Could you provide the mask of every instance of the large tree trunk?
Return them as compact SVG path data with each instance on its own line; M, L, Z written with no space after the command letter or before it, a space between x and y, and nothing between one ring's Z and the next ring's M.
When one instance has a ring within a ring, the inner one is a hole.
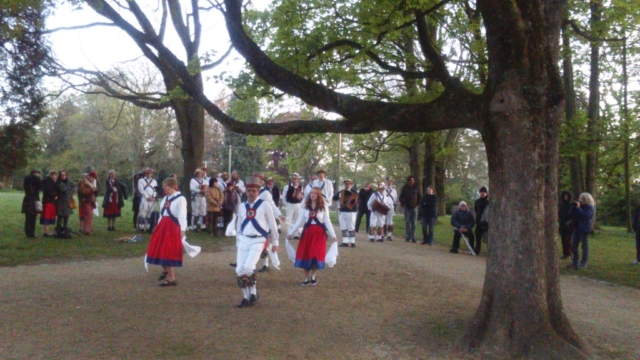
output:
M438 215L444 215L447 213L446 202L445 184L446 180L446 172L445 163L443 159L439 159L435 161L435 175L434 179L435 189L438 199Z
M472 321L467 337L470 347L479 350L484 356L503 358L586 358L584 346L570 325L564 313L560 294L557 246L557 171L559 135L564 105L561 80L556 66L561 12L545 9L546 13L512 13L509 8L496 9L490 1L478 2L487 24L487 45L490 54L495 54L489 68L490 81L485 92L485 126L481 132L486 145L492 198L490 221L501 225L491 228L489 235L490 246L483 292L480 305ZM513 29L534 29L521 33L527 37L525 43L514 43ZM557 24L557 27L526 27L525 22L544 20L545 24ZM512 46L511 52L504 53L505 44ZM497 21L496 17L509 20Z
M434 134L430 134L425 137L424 148L424 158L423 173L424 179L422 183L422 189L424 195L428 186L435 186L435 163L434 140Z
M589 88L588 121L587 127L588 147L586 157L585 171L586 175L586 190L596 199L596 178L597 160L599 127L599 101L600 97L599 88L599 57L600 43L597 41L591 41L590 72ZM597 38L599 33L598 29L601 17L601 4L599 0L591 0L590 5L591 12L590 25L592 32L592 36Z
M190 205L190 181L194 174L195 170L203 165L204 143L204 110L199 104L191 99L187 100L180 99L172 100L172 107L176 114L176 118L179 126L182 143L181 153L183 161L183 167L184 175L181 182L181 192L187 199Z

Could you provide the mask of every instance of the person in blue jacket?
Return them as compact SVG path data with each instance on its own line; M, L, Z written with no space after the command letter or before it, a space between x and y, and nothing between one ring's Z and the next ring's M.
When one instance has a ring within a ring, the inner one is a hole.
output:
M580 269L585 268L588 260L589 251L588 248L588 235L593 232L593 223L595 211L595 203L593 197L587 192L580 194L579 201L576 201L572 206L569 212L572 219L572 224L573 230L571 242L572 254L572 263L567 267L571 269ZM579 259L578 247L580 244L582 248L582 257Z

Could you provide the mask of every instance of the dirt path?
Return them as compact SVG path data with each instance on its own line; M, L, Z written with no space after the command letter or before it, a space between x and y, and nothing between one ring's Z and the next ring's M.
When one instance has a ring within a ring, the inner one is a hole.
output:
M234 284L235 275L228 263L235 259L235 250L231 248L219 253L202 254L194 259L185 259L185 266L178 270L179 287L159 288L154 285L159 269L152 266L150 274L144 270L142 257L136 259L0 268L0 359L136 358L257 359L354 359L475 358L465 352L460 343L466 324L479 303L484 276L485 258L449 254L446 248L421 246L400 241L371 244L358 237L357 249L341 249L337 267L318 274L318 286L300 287L301 271L292 267L283 249L280 254L283 264L281 271L273 270L259 277L260 301L254 308L236 309L241 293ZM573 277L563 277L561 282L566 310L573 325L598 358L640 358L640 291Z

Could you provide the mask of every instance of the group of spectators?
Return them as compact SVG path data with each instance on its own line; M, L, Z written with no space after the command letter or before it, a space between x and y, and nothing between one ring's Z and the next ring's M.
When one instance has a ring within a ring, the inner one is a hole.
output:
M80 227L79 232L85 235L93 235L93 218L94 212L97 207L97 197L99 190L97 183L97 173L93 170L81 175L80 179L76 184L72 181L66 171L50 171L45 179L41 179L41 172L33 169L23 182L24 195L21 212L25 214L25 235L30 238L36 238L35 229L37 217L40 214L40 223L43 227L43 237L52 237L69 238L72 231L68 224L69 218L77 208L80 220ZM102 204L104 217L108 219L108 231L115 231L115 219L121 215L121 209L127 196L126 186L115 178L115 171L111 170L106 181L105 196ZM73 198L77 191L78 202ZM42 200L39 198L42 191Z

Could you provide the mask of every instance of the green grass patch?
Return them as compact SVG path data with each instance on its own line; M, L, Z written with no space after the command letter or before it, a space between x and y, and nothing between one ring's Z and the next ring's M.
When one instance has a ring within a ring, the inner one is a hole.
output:
M143 234L145 241L131 244L125 243L115 243L115 239L136 234L133 230L132 214L132 204L130 200L126 201L122 216L116 220L115 226L117 230L112 232L107 231L107 219L102 217L102 208L100 217L94 217L93 226L93 236L73 235L72 239L58 239L42 237L42 226L38 224L36 228L37 239L28 239L24 234L24 216L21 212L23 193L15 191L5 191L0 193L0 205L3 210L0 220L0 266L11 266L31 264L54 263L115 258L143 257L147 248L149 235ZM202 246L203 251L208 252L218 251L223 247L235 245L235 238L216 237L210 237L205 233L196 233L188 232L188 240L191 244ZM76 232L79 228L80 222L76 211L69 219L69 227ZM100 197L97 203L103 202Z
M561 274L580 276L636 288L640 285L640 265L631 265L636 253L634 233L628 234L626 228L605 226L589 237L589 259L586 269L576 270L569 270L565 267L570 263L570 259L560 260ZM453 244L453 232L450 222L450 216L440 216L434 230L434 244L449 247ZM394 235L396 239L404 239L405 229L404 215L396 214L394 218ZM419 243L423 234L418 220L416 235ZM487 257L487 245L483 244L480 256ZM336 214L334 211L331 218L333 223L339 225ZM562 254L560 241L558 238L558 255ZM461 250L466 250L465 244L461 240ZM361 231L364 227L364 217L362 218Z

